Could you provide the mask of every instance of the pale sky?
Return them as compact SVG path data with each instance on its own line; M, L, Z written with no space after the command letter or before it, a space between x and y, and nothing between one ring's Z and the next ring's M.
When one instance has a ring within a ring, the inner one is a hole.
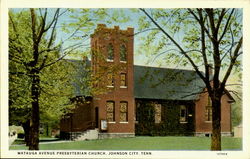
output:
M152 50L147 50L147 53L140 53L139 46L140 42L140 37L146 36L145 35L149 32L143 32L145 33L141 33L134 36L134 64L137 65L143 65L161 67L166 67L184 69L192 69L192 67L190 66L186 66L186 67L174 64L168 63L167 64L164 60L164 54L156 58L155 59L156 55L150 55ZM127 27L131 27L134 28L134 33L138 33L139 31L138 20L140 16L145 15L141 12L137 13L132 13L130 9L121 9L118 8L114 9L108 9L108 13L111 14L117 11L123 10L125 14L129 16L130 20L128 22L124 23L116 23L112 22L111 24L106 23L105 20L97 22L98 24L100 23L104 23L109 27L113 28L115 26L119 26L121 30L122 29L127 29ZM66 33L60 30L60 25L63 23L73 22L74 20L73 19L69 17L69 14L65 14L60 18L59 22L57 34L57 40L59 41L63 41L73 33ZM86 45L84 49L89 49L90 45L90 39L89 39L84 42ZM234 75L237 77L233 77L229 79L229 82L233 82L238 80L238 75ZM181 40L181 37L183 33L179 35L175 36L176 40L179 41L178 36ZM73 44L69 42L64 42L64 47L71 44ZM54 9L49 9L49 14L53 13ZM18 8L20 9L15 9L16 12L23 10L23 9ZM94 26L90 32L93 33L95 28ZM65 10L62 7L61 11ZM81 59L81 54L79 58ZM68 57L68 58L72 58L73 57ZM92 17L90 18L94 18L96 17ZM234 76L233 73L232 76Z

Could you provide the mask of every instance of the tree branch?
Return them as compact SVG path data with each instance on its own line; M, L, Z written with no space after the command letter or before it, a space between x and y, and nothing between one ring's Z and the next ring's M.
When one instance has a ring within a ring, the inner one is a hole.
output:
M218 41L220 44L220 42L223 38L225 34L227 31L228 26L230 22L230 20L234 11L234 9L232 9L231 14L230 12L229 18L228 18L225 26L222 34ZM218 30L220 29L218 28L217 28Z
M205 9L206 12L209 18L210 25L211 27L212 35L213 35L211 40L214 42L215 41L217 41L217 31L215 26L214 19L213 15L214 15L213 9Z
M206 52L206 46L205 31L205 25L202 13L202 10L201 9L197 9L198 11L198 12L200 19L199 23L201 28L201 44L202 48L201 49L205 69L205 76L206 82L208 85L210 77L208 76L210 76L209 73L209 67L210 67L208 63ZM209 84L208 89L211 93L211 87Z
M196 21L198 21L200 24L200 20L196 14L190 9L187 10L192 14ZM209 31L205 26L204 24L204 29L210 39L212 40L212 36L210 35ZM198 9L199 11L202 9ZM203 23L205 24L204 21ZM205 17L204 19L206 19Z
M36 29L36 15L34 9L35 8L31 8L30 10L31 18L32 25L31 26L32 31L33 45L33 59L30 63L30 64L33 68L35 64L36 64L38 60L38 44L39 44L37 40Z
M180 51L182 55L183 54L186 57L193 67L197 73L204 82L206 82L206 79L205 78L199 70L197 66L196 66L194 62L186 53L182 48L168 33L153 19L145 10L145 9L140 8L141 11L156 25L163 33L165 35L169 38Z
M227 91L233 93L239 100L243 100L242 99L238 92L231 90L229 91Z
M153 63L156 59L157 58L162 55L170 51L175 51L180 52L178 50L174 49L171 49L167 50L156 55L152 61Z
M61 60L70 53L74 50L82 46L80 45L78 46L73 48L66 53L62 56L56 60L48 64L47 64L42 67L40 67L40 71L41 70L46 67L50 66Z
M233 54L233 56L230 62L230 64L224 77L224 78L221 83L221 87L220 89L224 88L227 80L231 73L233 67L237 59L237 58L239 55L238 53L242 45L243 37L241 37L235 50ZM223 91L225 90L220 90Z
M16 27L12 17L10 13L9 16L9 18L13 27L15 35L16 35L16 39L18 39L19 35Z
M143 30L139 32L137 32L132 35L129 36L134 36L148 31L155 30L159 30L159 28L150 28Z
M39 26L39 30L40 30L37 37L37 43L39 44L43 35L46 31L45 30L46 21L47 15L47 7L45 10L44 16L42 16L42 21L40 25Z
M49 48L39 51L39 54L41 54L45 52L57 51L58 50L58 46L55 47L50 49L51 48Z
M218 33L219 29L219 28L225 14L226 14L226 10L224 9L222 9L221 13L218 19L218 22L216 26L217 30Z
M64 96L73 96L75 94L64 94L61 92L60 94L56 94L48 93L48 91L44 90L41 86L41 91L46 94L50 96L61 96L59 97Z
M47 32L51 27L55 21L56 21L59 14L60 9L57 9L54 15L52 20L48 26L44 29L44 32Z
M194 95L197 95L209 92L207 91L203 90L205 91L191 93L187 95L181 97L184 98Z
M59 11L58 13L56 17L54 17L55 19L53 28L51 34L49 42L47 48L50 48L51 47L54 36L56 27L58 21L59 13ZM58 8L58 11L60 10Z

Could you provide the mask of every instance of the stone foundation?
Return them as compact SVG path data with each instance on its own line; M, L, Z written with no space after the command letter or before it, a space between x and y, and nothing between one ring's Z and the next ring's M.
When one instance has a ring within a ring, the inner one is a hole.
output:
M60 138L66 140L85 140L86 132L61 132L61 134ZM135 133L98 133L98 139L116 138L122 138L135 137ZM86 139L92 139L91 137L87 137Z
M135 137L135 134L133 133L99 133L99 139L114 138L124 138L131 137Z
M94 129L93 130L89 130L82 132L61 132L60 137L61 139L68 140L73 140L77 141L86 140L91 140L98 139L98 130Z
M202 137L211 137L212 133L210 132L197 132L196 131L195 136ZM232 133L230 132L221 132L221 136L231 137L232 135Z
M60 139L67 140L74 140L78 138L84 134L84 132L60 132Z

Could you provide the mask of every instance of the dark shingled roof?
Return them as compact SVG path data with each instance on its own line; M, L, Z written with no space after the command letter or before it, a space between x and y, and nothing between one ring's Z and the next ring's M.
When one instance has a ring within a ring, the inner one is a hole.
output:
M170 100L194 100L198 98L198 94L206 87L203 82L194 71L190 70L173 69L167 68L152 67L142 66L138 66L134 65L134 94L135 98L140 98Z
M194 71L190 70L186 70L165 68L154 67L142 66L134 65L134 97L138 99L138 98L145 99L151 99L174 100L194 100L198 98L198 94L206 87L203 82ZM66 60L73 63L76 67L76 74L75 76L76 80L73 84L75 88L75 96L89 96L88 89L87 91L82 89L82 85L85 83L82 80L86 74L86 68L82 60ZM87 61L87 67L90 67L90 61Z
M72 80L72 84L74 87L75 96L89 96L89 90L87 85L86 82L84 82L85 77L88 75L88 68L89 68L91 64L89 60L87 60L85 64L83 61L84 60L78 60L66 59L66 61L72 64L75 69L75 73L72 78L75 78Z

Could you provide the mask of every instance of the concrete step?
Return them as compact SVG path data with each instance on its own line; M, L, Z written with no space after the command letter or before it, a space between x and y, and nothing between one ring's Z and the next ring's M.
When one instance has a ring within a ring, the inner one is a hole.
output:
M90 129L92 130L88 130L82 133L82 135L81 135L76 138L74 139L78 141L87 140L91 140L98 139L98 129Z

